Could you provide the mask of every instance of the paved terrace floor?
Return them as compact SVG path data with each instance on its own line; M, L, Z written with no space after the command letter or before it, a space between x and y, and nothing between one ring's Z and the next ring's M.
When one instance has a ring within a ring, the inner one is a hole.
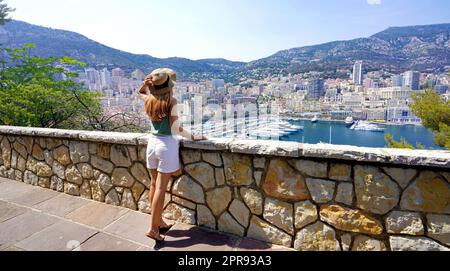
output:
M223 234L198 227L177 223L166 234L166 239L164 243L156 245L154 241L145 236L151 219L149 215L128 209L71 196L53 191L2 178L0 178L0 250L7 251L147 251L241 251L252 250L256 251L275 250L291 250L285 248L246 238Z

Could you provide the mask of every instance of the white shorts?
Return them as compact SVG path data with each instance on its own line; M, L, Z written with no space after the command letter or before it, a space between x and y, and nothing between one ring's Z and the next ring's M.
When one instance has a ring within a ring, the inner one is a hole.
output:
M147 147L147 168L153 170L157 170L161 173L172 173L177 172L180 168L179 148L180 142L176 137L170 136L158 136L150 135Z

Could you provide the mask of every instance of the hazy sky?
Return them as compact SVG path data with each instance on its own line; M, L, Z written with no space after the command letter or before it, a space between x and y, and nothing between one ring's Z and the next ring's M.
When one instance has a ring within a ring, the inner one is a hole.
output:
M398 26L443 23L450 23L450 0L444 0L168 0L7 0L6 2L17 9L12 15L14 19L49 27L74 31L111 47L134 53L143 53L158 57L185 57L193 59L210 58L226 58L232 60L248 61L268 56L280 50L338 40L350 39L369 36L390 26Z

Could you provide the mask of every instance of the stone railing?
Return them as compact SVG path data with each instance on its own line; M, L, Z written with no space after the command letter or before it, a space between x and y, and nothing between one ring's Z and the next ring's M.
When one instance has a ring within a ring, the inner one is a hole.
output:
M440 151L360 148L348 146L326 145L312 145L272 141L253 141L222 139L216 139L205 142L182 142L181 154L184 171L171 182L165 206L165 217L183 222L303 250L449 250L450 244L450 152ZM150 211L147 195L150 182L149 173L145 166L146 135L9 127L0 127L0 176L70 194L146 212Z

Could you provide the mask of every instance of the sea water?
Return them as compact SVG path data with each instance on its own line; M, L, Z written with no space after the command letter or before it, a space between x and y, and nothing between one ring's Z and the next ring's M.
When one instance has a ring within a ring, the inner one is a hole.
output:
M331 128L331 144L344 145L350 145L364 147L386 147L387 144L384 138L386 134L391 134L395 140L399 141L403 136L410 145L417 146L418 142L426 148L441 149L445 149L436 145L433 141L433 133L424 127L415 125L377 125L380 127L386 128L385 132L362 131L352 130L347 127L344 122L324 121L313 123L309 120L290 120L289 122L295 125L304 126L304 129L280 138L284 141L292 141L312 144L316 144L321 142L326 143L330 143L330 126Z

